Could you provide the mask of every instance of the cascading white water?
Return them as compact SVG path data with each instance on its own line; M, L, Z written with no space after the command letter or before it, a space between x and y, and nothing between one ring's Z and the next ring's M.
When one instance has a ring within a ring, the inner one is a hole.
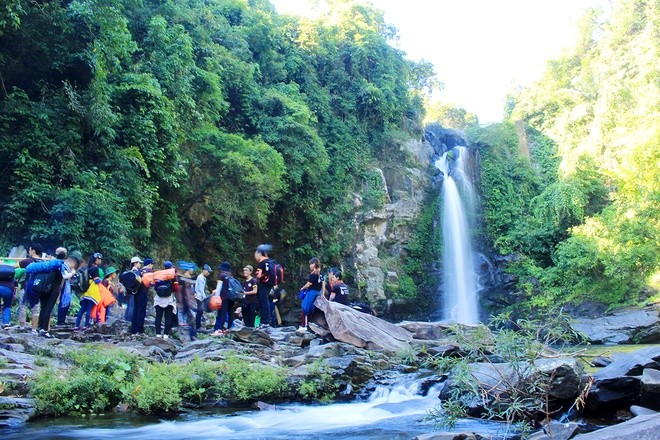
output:
M444 154L434 165L444 174L443 189L443 251L442 255L443 269L443 285L444 297L442 314L444 320L466 324L476 324L478 320L476 274L474 269L473 256L468 224L466 216L466 204L472 210L474 202L474 195L467 167L466 155L469 153L465 147L457 147L451 151L456 157L454 169L450 167L448 152ZM463 202L452 173L455 173L464 194L467 203Z

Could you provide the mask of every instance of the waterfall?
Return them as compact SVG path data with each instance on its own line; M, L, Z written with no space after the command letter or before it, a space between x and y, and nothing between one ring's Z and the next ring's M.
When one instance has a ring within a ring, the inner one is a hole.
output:
M444 320L466 324L476 324L478 320L476 275L474 267L473 256L466 211L472 212L474 208L474 193L468 167L467 156L470 152L464 147L455 147L440 158L435 165L443 174L443 205L442 212L443 250L442 254L443 272L443 287L444 297L442 315ZM457 184L457 180L463 194L462 200ZM450 167L450 155L455 165Z

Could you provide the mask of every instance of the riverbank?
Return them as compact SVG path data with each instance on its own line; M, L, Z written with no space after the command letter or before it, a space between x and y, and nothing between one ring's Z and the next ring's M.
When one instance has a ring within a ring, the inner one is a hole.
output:
M523 339L505 341L515 335L491 330L483 326L453 326L437 323L407 322L397 326L409 339L395 339L404 348L391 351L357 338L345 326L343 335L319 328L317 333L297 333L293 327L263 330L241 329L221 338L203 334L198 341L190 341L183 326L168 340L152 337L135 338L127 334L127 323L119 321L83 333L69 328L54 328L54 341L16 330L0 332L0 428L9 436L29 431L40 438L43 426L55 424L62 428L60 439L88 435L72 425L82 425L98 439L122 428L132 437L168 431L158 419L176 420L177 430L185 426L193 432L205 425L233 429L258 419L261 431L253 431L254 438L267 437L268 425L286 420L287 427L281 438L295 438L308 422L319 414L333 414L332 426L318 427L326 438L353 438L354 431L364 429L376 438L391 428L391 438L408 438L428 432L438 432L437 422L445 423L444 432L472 432L487 438L510 438L522 419L504 418L521 402L510 397L527 395L546 405L528 407L519 415L528 416L524 432L538 431L546 417L568 423L572 436L628 420L640 412L634 405L650 406L659 401L657 373L660 368L660 346L653 344L629 354L616 355L616 346L602 349L614 351L602 362L611 362L607 368L585 374L581 360L592 362L596 358L578 348L573 356L549 346L532 344L538 353L512 362L504 351L527 340L522 330L517 332ZM466 403L449 428L447 402ZM506 421L492 426L478 419L485 416ZM394 345L381 334L379 345ZM544 425L546 430L557 429L557 423ZM351 344L333 339L353 340Z

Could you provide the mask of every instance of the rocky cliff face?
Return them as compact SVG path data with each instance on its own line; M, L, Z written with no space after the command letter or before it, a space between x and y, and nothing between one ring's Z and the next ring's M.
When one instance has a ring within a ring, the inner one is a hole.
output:
M402 145L408 158L407 163L385 166L381 169L375 169L373 173L380 176L384 199L383 208L362 210L354 217L354 224L358 239L353 250L352 265L356 274L356 279L360 296L374 306L379 314L387 312L394 302L387 288L398 283L398 274L392 269L405 255L405 246L409 241L428 190L432 183L430 164L435 151L427 141L411 140ZM355 195L355 205L362 206L361 196Z

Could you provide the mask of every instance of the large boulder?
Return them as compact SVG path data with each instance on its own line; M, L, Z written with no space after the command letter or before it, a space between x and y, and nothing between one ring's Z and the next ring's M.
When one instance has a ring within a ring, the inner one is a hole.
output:
M624 344L631 343L651 343L660 342L660 306L655 305L642 309L622 309L615 311L610 314L596 318L576 318L570 327L587 337L589 342L597 344L608 343Z
M597 412L627 408L631 405L640 402L641 378L646 369L660 370L660 346L656 346L638 350L616 358L611 364L597 372L593 375L594 383L590 390L587 402L587 410ZM647 373L650 382L651 373Z
M624 439L633 440L657 440L660 436L660 413L652 415L644 416L639 416L620 424L615 425L589 433L575 436L573 440L619 440Z
M548 385L547 392L549 396L559 399L570 399L579 394L584 370L581 362L575 358L565 357L560 358L544 359L535 360L535 364L538 372L546 377L551 379Z
M652 409L657 411L660 410L660 372L659 370L647 368L643 372L641 379L641 404Z
M380 350L394 352L410 349L410 342L413 336L409 331L374 316L360 312L350 307L335 302L331 302L321 295L316 300L315 305L323 314L327 328L336 340L351 344L357 347L373 350Z

